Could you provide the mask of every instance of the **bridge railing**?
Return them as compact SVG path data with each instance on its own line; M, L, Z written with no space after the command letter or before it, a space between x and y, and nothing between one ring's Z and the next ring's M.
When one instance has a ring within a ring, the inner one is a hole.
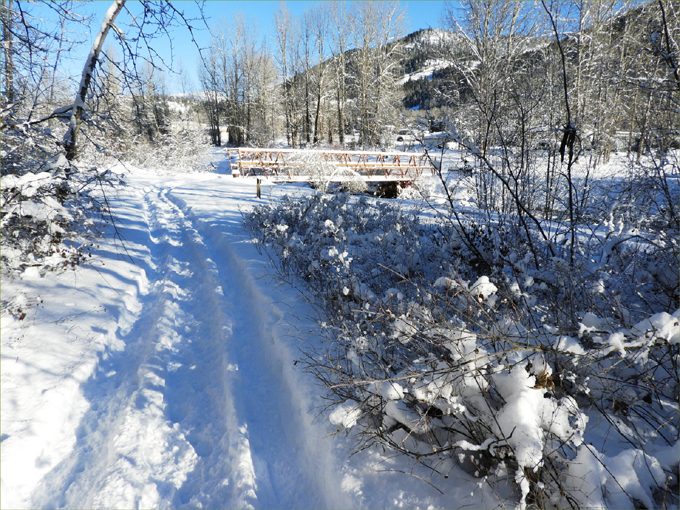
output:
M240 176L262 175L266 178L282 180L307 180L317 175L328 180L343 180L343 174L349 174L367 179L392 180L413 180L425 172L435 173L439 164L435 157L430 158L424 153L328 150L267 149L253 148L227 149L232 163L232 173L237 176L233 171L236 164Z

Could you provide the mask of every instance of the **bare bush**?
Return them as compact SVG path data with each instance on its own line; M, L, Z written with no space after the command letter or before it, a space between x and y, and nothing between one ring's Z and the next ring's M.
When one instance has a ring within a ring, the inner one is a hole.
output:
M305 365L328 389L330 420L340 428L357 430L358 449L380 444L445 477L458 466L497 490L508 484L516 489L511 499L523 506L582 508L599 501L594 493L619 493L649 506L671 501L666 481L677 479L677 464L663 462L647 453L652 442L657 449L674 448L678 427L677 405L673 396L678 390L678 314L657 313L640 320L641 314L618 315L611 305L619 303L618 312L630 304L592 284L588 301L573 295L556 299L555 288L582 289L586 282L570 280L569 263L558 259L540 275L531 272L531 257L518 258L509 236L497 247L498 231L466 222L423 223L416 213L384 202L339 195L319 195L297 199L287 198L275 206L263 206L245 218L261 245L271 251L279 276L303 288L320 312L320 324L328 343L305 354ZM602 433L601 425L590 430L589 423L606 423L609 432L628 444L627 454L650 463L649 478L641 476L640 491L629 493L614 476L595 478L581 469L587 463L606 473L615 461L589 442ZM476 254L465 245L473 239L479 251L488 242L488 253L504 251L492 265L470 265ZM563 308L567 298L572 300L563 313L576 320L576 330L569 321L558 324L554 308ZM655 430L656 439L649 439L648 431Z

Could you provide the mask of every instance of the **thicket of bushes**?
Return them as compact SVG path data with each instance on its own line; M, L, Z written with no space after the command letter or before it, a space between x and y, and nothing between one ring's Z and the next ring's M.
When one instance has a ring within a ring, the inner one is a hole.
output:
M259 207L244 219L262 247L270 253L279 276L297 284L319 310L319 320L327 341L323 349L306 352L305 365L327 388L331 422L357 431L358 449L377 443L404 454L446 477L457 465L492 486L503 500L542 508L629 507L677 506L678 457L665 455L677 449L678 425L678 293L668 296L650 272L650 260L655 260L656 247L623 241L602 244L596 265L591 251L572 265L563 257L543 257L538 268L521 235L501 222L454 218L450 210L427 221L410 205L346 195L313 194ZM624 458L636 465L628 478L617 476ZM640 305L640 296L662 295L651 307ZM604 447L607 435L621 450ZM677 264L670 260L667 269L677 272Z

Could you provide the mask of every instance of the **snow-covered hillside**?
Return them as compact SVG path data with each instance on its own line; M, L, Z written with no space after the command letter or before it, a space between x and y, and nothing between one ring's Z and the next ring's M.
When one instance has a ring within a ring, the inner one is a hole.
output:
M396 83L402 85L410 80L418 80L424 78L432 79L433 73L439 70L444 69L450 66L450 62L442 59L433 59L428 61L425 66L411 73L406 74Z

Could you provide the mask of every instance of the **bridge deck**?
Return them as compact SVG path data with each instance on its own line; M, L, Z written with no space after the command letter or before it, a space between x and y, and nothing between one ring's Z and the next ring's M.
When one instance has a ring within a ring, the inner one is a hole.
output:
M348 176L360 177L365 180L413 180L424 172L428 171L434 174L439 163L434 156L431 160L425 153L359 151L276 149L239 148L227 150L232 164L232 172L235 176L234 159L240 176L261 175L267 178L290 181L310 180L317 176L329 180L342 180Z

